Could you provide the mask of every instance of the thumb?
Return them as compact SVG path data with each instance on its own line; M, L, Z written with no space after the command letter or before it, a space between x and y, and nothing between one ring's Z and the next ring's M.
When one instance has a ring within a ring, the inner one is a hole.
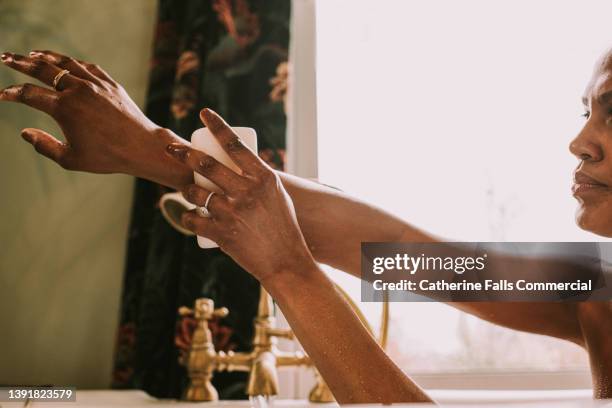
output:
M64 160L65 154L67 150L67 146L51 135L39 129L31 128L25 128L21 134L22 138L32 145L37 152L46 157L61 165Z

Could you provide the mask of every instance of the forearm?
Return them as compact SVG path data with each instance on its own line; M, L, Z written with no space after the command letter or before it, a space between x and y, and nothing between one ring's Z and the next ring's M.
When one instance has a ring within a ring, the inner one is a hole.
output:
M425 402L431 399L397 367L378 345L375 340L359 320L349 305L315 263L307 262L302 271L287 274L270 282L262 282L277 302L298 338L337 399L340 404L361 403Z
M318 261L352 274L361 278L361 242L430 242L436 239L405 222L377 208L354 199L341 192L317 183L279 172L285 188L290 194L295 207L301 229L312 253ZM554 336L576 342L581 336L576 324L575 314L569 313L565 304L544 303L535 308L530 304L477 302L475 303L455 302L450 305L497 324L514 329ZM423 294L439 300L447 299L446 295L438 297L435 293L428 292Z
M300 227L311 251L317 261L360 277L361 242L395 242L408 239L414 242L432 242L432 237L383 210L353 198L335 189L302 178L279 172L283 185L290 195L295 207Z

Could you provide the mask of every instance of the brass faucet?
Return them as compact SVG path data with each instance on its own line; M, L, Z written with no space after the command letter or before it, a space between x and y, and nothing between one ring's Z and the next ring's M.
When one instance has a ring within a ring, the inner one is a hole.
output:
M227 308L215 309L213 300L204 298L197 299L193 309L186 307L179 308L179 315L184 316L193 316L197 323L190 350L179 362L187 367L190 383L184 394L183 398L190 401L218 401L218 393L211 383L214 371L241 371L250 372L246 391L249 396L273 396L278 394L278 381L277 368L291 366L313 366L309 358L301 351L288 352L279 350L277 346L277 338L294 339L294 333L289 329L276 328L272 297L261 287L257 315L254 322L255 330L253 341L253 350L249 352L215 351L208 323L214 317L223 318L229 313ZM309 396L310 402L333 402L333 396L322 378L315 369L316 377L316 384Z

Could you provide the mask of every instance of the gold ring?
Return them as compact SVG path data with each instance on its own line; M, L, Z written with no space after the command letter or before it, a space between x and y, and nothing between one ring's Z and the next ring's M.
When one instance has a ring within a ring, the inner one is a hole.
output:
M71 73L70 72L69 70L63 69L54 77L53 82L53 88L57 90L57 85L58 87L59 82L62 78L64 76L67 74Z

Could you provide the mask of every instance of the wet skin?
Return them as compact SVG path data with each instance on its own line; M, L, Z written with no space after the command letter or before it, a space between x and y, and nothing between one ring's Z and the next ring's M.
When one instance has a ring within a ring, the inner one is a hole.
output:
M403 402L428 400L427 396L397 368L371 339L314 261L325 263L360 277L360 243L370 241L396 241L425 242L438 240L393 215L324 186L272 170L256 157L245 150L225 122L213 112L203 111L202 119L245 173L239 177L206 155L191 149L189 145L170 131L156 126L144 116L121 87L99 67L52 52L37 52L27 56L4 53L1 60L5 65L31 76L50 86L55 75L64 67L72 73L64 77L56 90L32 84L12 86L0 92L0 100L23 103L49 114L59 123L66 139L64 144L40 129L25 129L22 135L37 151L67 169L100 173L127 173L182 190L187 199L202 206L208 196L207 191L193 184L192 172L197 171L214 181L225 192L211 199L212 219L205 219L188 212L183 221L188 228L221 244L221 248L262 282L282 308L302 343L341 402ZM594 385L594 397L612 398L612 306L611 302L566 304L548 303L483 303L451 303L455 307L505 327L560 338L581 345L589 354ZM608 52L598 63L585 93L586 120L584 128L571 144L571 151L579 160L573 192L578 201L577 222L580 228L612 238L612 99L608 93L612 88L612 59ZM327 310L323 318L313 319L313 310Z

